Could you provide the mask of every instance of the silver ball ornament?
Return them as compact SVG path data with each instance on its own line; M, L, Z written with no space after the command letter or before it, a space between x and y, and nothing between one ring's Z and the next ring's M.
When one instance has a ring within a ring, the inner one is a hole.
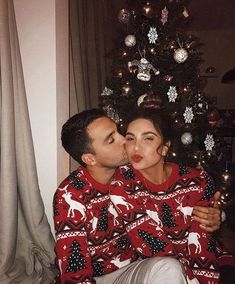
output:
M136 37L133 35L127 35L125 38L125 45L129 47L131 47L135 46L136 42Z
M175 50L174 55L174 60L178 63L183 63L187 60L188 56L188 53L186 49L182 48L177 48L179 49Z
M181 138L181 142L185 145L190 145L191 144L193 139L192 138L192 134L190 132L186 132L182 134Z

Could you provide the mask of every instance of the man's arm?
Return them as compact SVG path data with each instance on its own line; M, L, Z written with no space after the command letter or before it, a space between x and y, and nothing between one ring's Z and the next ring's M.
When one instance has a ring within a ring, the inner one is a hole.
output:
M90 254L88 248L87 231L86 233L85 220L86 216L82 216L79 210L71 210L72 206L72 202L76 202L78 208L79 203L81 208L85 208L85 204L82 204L83 200L79 197L78 190L75 190L71 184L65 184L59 188L54 196L53 205L54 215L54 219L56 242L55 246L56 258L59 270L59 283L72 283L76 284L83 283L89 284L96 283L92 276L93 271Z
M218 201L220 197L221 193L217 191L214 196L215 201L214 203L214 207L207 207L199 206L195 206L193 212L194 220L198 221L200 223L200 227L206 231L209 232L213 232L219 229L221 224L221 209L219 208Z

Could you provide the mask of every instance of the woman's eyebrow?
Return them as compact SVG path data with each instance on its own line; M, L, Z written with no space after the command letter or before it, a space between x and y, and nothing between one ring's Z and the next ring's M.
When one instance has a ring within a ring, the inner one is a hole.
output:
M146 135L151 134L158 137L159 135L157 133L150 131L146 131L148 132L144 132L143 135Z

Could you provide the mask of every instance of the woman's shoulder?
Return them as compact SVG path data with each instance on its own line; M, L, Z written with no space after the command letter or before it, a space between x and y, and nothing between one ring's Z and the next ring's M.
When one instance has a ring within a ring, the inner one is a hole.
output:
M182 163L174 164L176 163L169 163L175 172L177 173L178 177L186 178L187 177L191 177L202 176L207 175L207 174L203 168L201 166L200 168L198 167L189 166Z

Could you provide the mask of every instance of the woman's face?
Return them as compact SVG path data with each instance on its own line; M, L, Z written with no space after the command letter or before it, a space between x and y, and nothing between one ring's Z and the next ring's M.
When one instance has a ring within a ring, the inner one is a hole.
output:
M126 136L126 141L125 145L129 161L136 169L141 170L148 169L154 167L163 163L164 161L164 156L166 155L168 148L167 146L163 146L163 142L162 137L158 131L155 128L152 122L146 119L139 118L131 122L128 126Z

